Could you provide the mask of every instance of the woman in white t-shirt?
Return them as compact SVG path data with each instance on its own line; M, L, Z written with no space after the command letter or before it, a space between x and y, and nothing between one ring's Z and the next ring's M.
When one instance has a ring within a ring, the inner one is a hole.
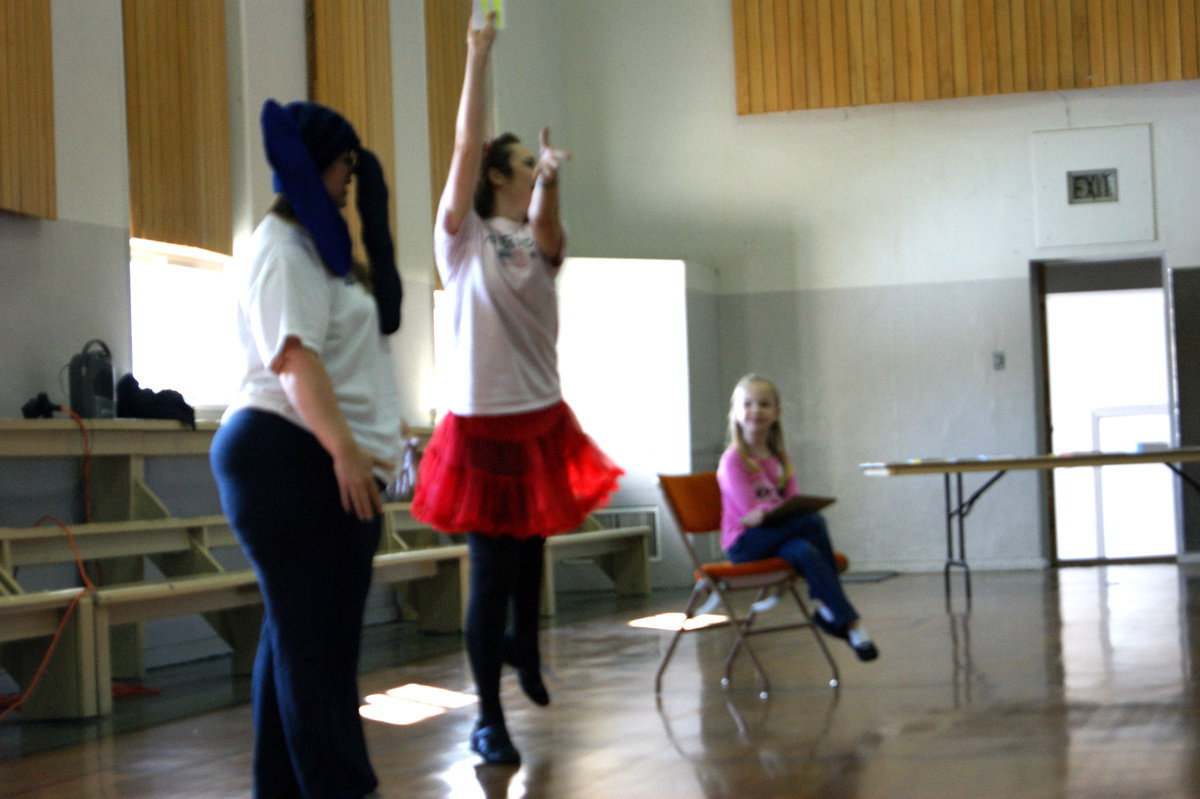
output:
M521 759L507 732L498 689L503 662L516 667L523 691L539 706L551 701L539 673L538 618L545 537L572 530L615 489L621 472L582 431L560 393L556 348L558 322L555 279L563 260L565 238L558 209L558 171L567 154L550 146L547 130L541 132L540 152L536 155L509 133L484 143L484 77L495 30L491 15L483 28L469 31L467 66L457 119L455 148L435 227L435 255L455 326L449 361L448 413L437 427L423 456L412 508L413 515L446 533L466 533L470 552L470 592L465 639L479 698L479 716L469 744L487 763L517 763Z
M364 607L380 532L381 486L389 480L399 453L399 406L387 338L399 325L400 290L387 223L387 191L377 159L361 145L351 125L333 110L302 101L283 107L268 100L262 112L264 139L279 195L251 239L237 311L238 334L245 358L243 382L213 441L211 460L226 515L257 573L265 610L253 683L255 731L254 796L377 797L358 709L357 665ZM358 205L370 268L352 266L349 235L342 214L352 173L359 176Z

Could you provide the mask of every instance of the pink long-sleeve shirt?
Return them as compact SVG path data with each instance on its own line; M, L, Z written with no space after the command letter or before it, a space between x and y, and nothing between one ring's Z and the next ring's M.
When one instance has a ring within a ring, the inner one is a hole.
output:
M778 482L784 468L776 457L751 458L761 468L755 471L748 467L734 447L730 447L722 454L717 471L722 503L721 547L727 551L747 529L740 520L753 509L772 510L784 500L799 493L794 475L789 478L781 490Z

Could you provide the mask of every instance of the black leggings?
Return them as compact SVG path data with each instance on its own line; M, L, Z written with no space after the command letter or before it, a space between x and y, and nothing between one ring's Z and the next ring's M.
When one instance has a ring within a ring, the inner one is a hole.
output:
M470 591L465 634L469 659L480 701L480 724L493 724L504 720L500 699L500 677L503 664L506 634L511 638L511 652L522 667L537 669L540 664L538 645L539 608L543 567L544 538L536 536L525 539L469 533L467 537L470 556ZM508 609L512 607L512 630L508 633Z

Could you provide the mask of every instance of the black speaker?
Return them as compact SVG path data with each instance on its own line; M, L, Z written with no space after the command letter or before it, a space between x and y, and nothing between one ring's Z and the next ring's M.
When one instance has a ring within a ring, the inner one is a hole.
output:
M80 352L72 357L69 367L69 388L71 409L80 416L86 418L113 418L115 413L113 369L110 350L104 342L99 340L89 340Z

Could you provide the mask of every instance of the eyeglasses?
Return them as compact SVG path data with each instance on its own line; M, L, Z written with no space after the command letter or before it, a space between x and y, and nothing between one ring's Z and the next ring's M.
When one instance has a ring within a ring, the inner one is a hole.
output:
M358 161L358 155L356 150L348 150L340 159L341 163L348 167L352 171L356 169Z

